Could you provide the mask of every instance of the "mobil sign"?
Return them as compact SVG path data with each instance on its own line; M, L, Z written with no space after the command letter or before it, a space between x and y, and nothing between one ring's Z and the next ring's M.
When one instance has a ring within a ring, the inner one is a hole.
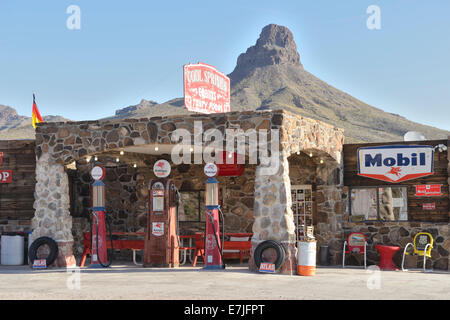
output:
M192 64L184 65L183 73L184 77L184 101L186 108L190 111L209 114L210 113L224 113L230 111L230 79L224 74L218 71L215 67L202 63Z
M357 153L358 167L358 175L361 176L389 182L396 183L414 179L434 174L433 170L434 150L432 146L410 145L390 145L386 146L363 147L358 149Z

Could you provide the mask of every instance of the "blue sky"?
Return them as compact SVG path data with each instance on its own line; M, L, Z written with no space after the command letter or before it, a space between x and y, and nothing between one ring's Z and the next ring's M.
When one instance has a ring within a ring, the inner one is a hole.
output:
M258 0L234 1L94 1L76 0L40 1L0 0L0 103L15 107L20 114L31 116L32 92L36 92L39 109L42 115L57 114L74 120L95 119L113 115L115 110L137 103L143 98L161 102L182 96L182 64L201 61L215 66L224 73L230 73L234 68L238 55L254 44L264 26L273 23L286 26L293 32L305 69L332 85L369 104L418 122L450 130L450 2L446 0L421 1L417 0L275 1ZM381 10L381 30L367 30L366 25L368 5L378 5ZM70 15L65 12L69 5L78 5L81 10L81 30L69 30L65 24Z

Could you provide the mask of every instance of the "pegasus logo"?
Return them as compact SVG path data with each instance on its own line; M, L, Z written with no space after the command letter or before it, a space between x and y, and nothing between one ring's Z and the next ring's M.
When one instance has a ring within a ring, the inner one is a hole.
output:
M401 173L401 168L397 167L391 167L391 169L386 173L388 174L392 174L398 176L396 177L400 177Z

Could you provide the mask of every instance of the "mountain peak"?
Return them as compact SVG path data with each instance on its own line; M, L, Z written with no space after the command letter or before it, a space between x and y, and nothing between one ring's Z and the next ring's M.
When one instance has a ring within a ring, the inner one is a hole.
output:
M255 45L248 48L246 52L241 54L238 58L236 67L230 75L232 82L237 81L250 71L256 68L271 65L287 64L294 65L302 68L302 66L296 44L292 33L288 28L274 24L269 24L263 28L259 37Z

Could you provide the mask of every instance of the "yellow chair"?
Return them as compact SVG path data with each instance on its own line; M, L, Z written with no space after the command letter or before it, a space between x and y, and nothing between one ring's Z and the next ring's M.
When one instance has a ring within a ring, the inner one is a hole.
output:
M413 243L408 243L405 248L403 253L402 262L402 271L405 271L404 266L405 255L420 256L424 256L423 270L425 273L426 269L426 261L427 257L431 259L431 251L433 247L434 240L431 234L426 232L418 232L414 238ZM414 252L412 253L407 252L407 250L410 245L414 247Z

